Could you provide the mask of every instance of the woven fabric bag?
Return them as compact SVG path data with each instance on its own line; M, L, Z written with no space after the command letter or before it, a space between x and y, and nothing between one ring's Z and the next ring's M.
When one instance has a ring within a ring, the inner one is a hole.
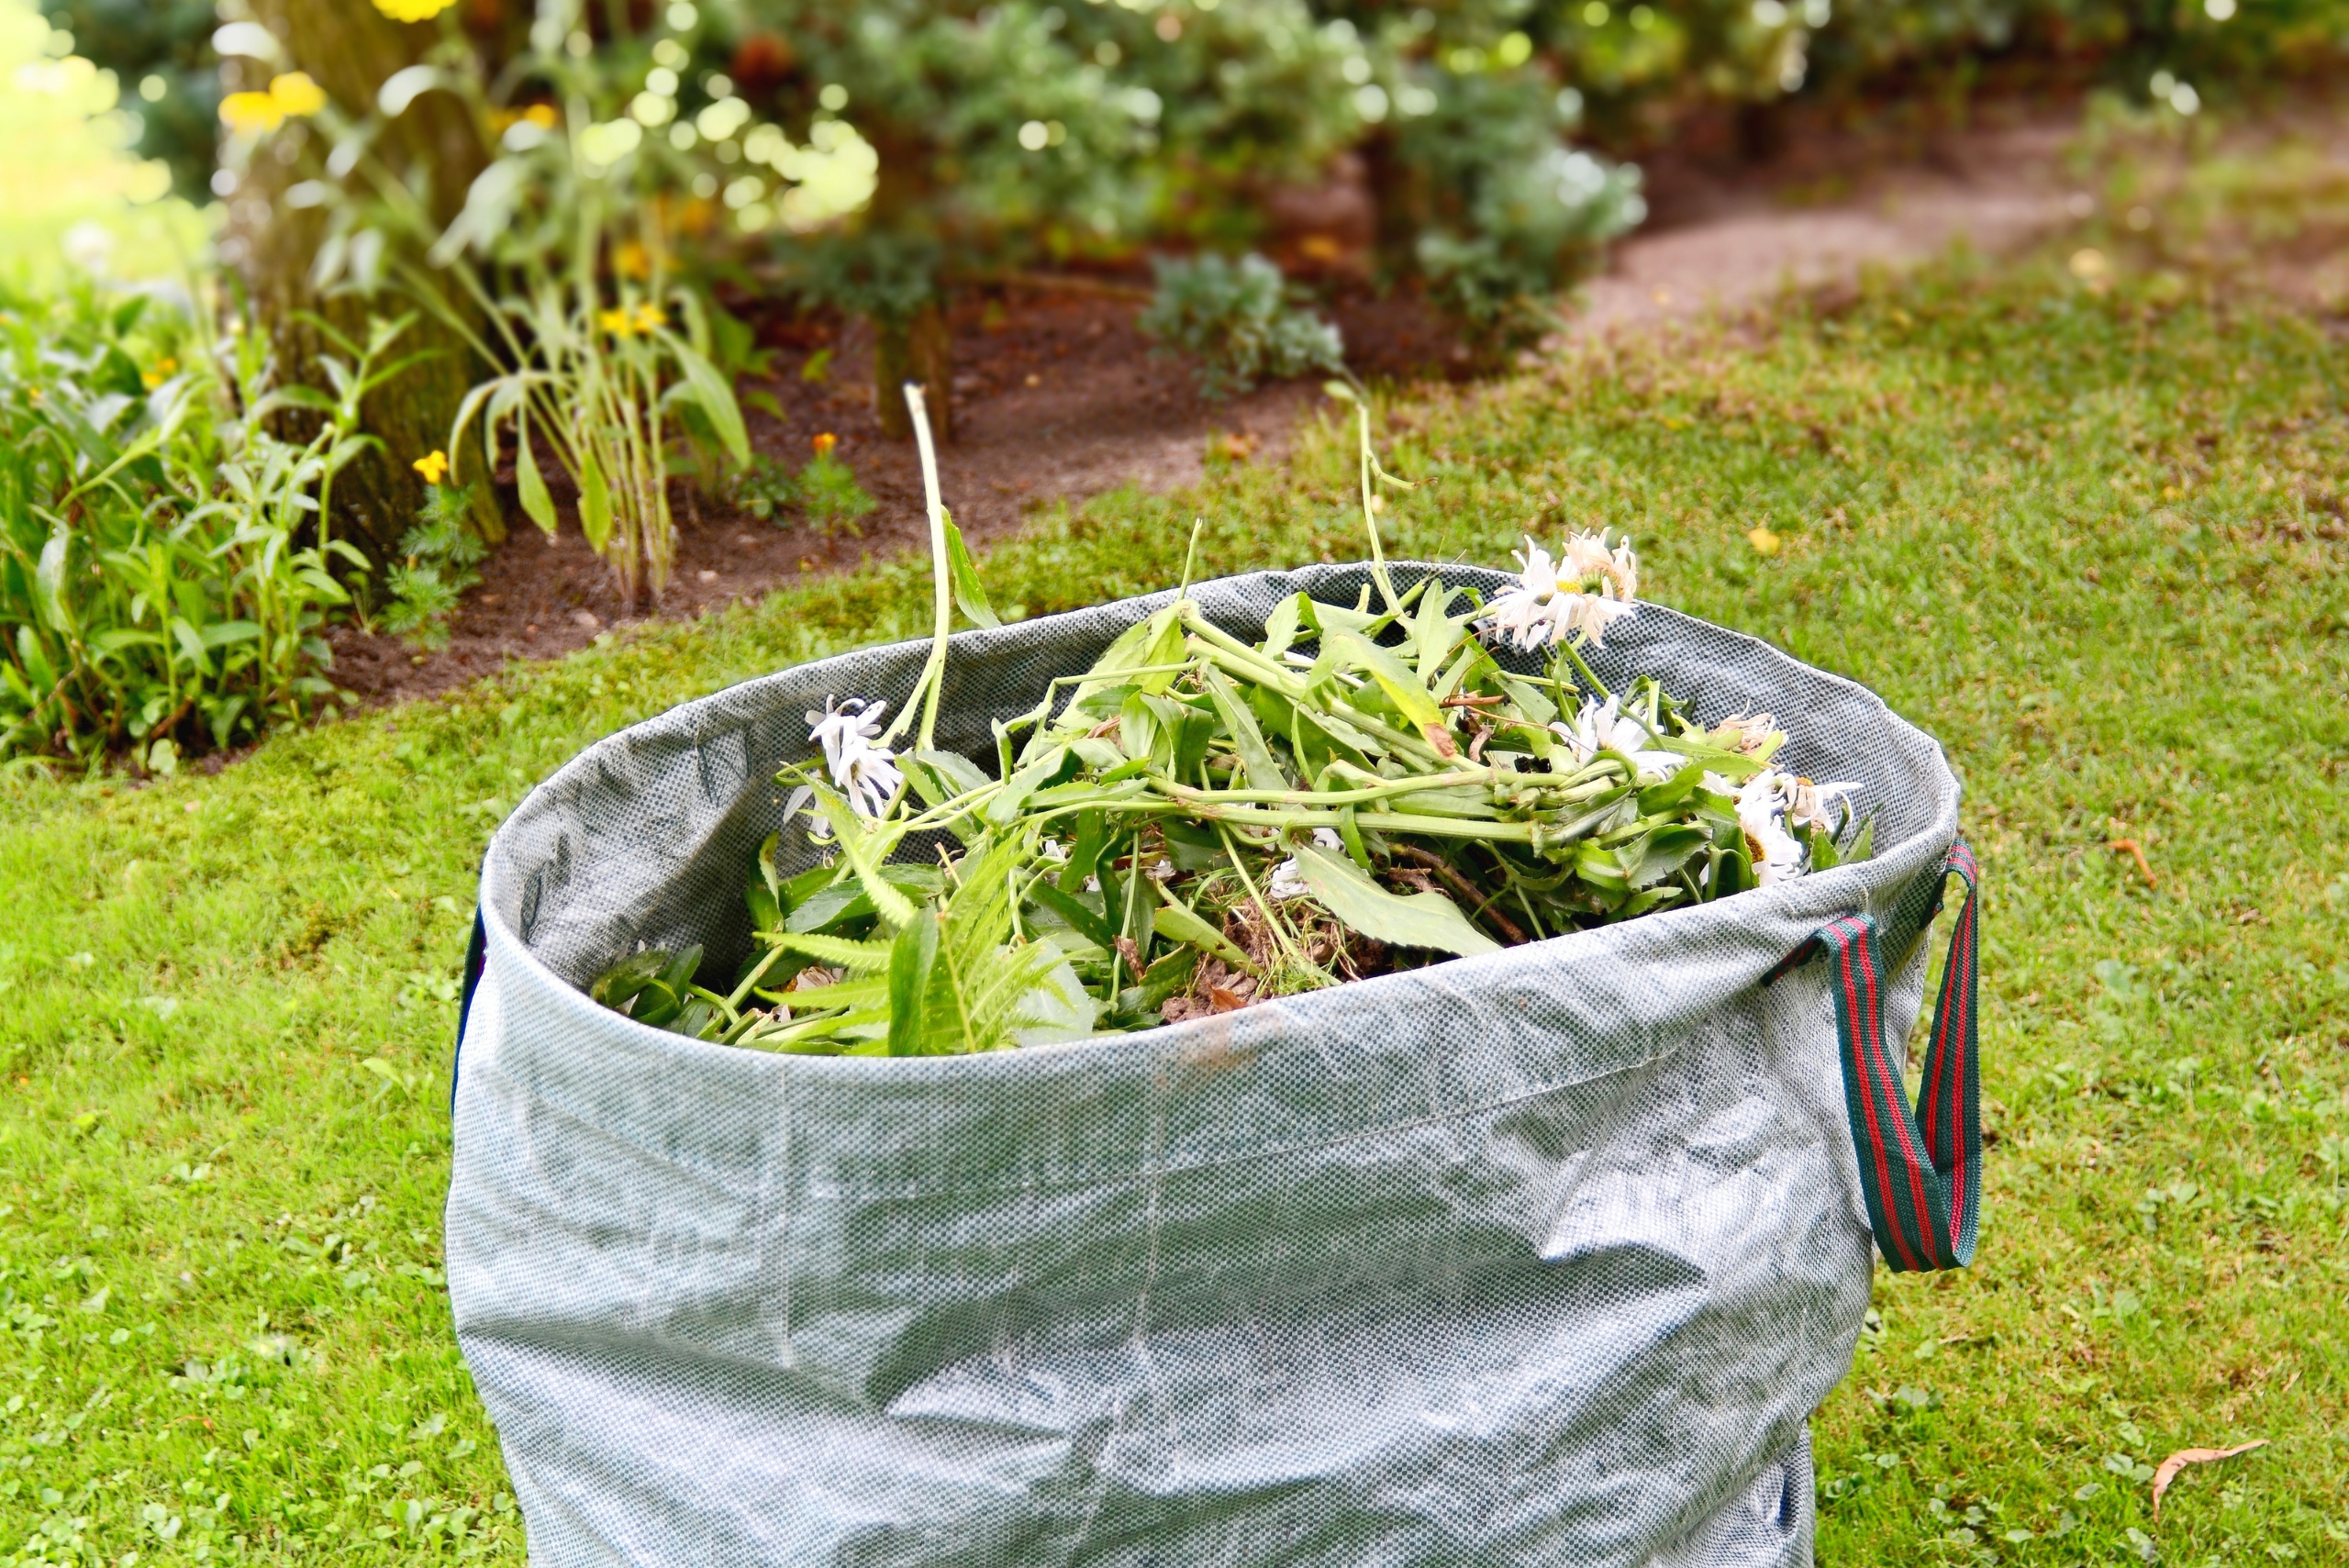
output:
M1973 878L1957 830L1958 786L1935 744L1863 688L1706 623L1645 606L1598 653L1603 677L1655 673L1706 721L1765 708L1791 732L1790 767L1852 782L1876 821L1875 858L1719 902L1100 1041L941 1059L807 1058L729 1049L653 1030L594 1005L580 987L622 952L699 942L727 973L749 946L742 882L785 804L774 771L808 755L807 715L829 695L905 698L927 648L901 643L801 666L693 702L588 748L530 795L489 846L461 1045L446 1267L460 1342L501 1439L538 1568L620 1564L1386 1568L1797 1564L1809 1562L1814 1502L1806 1418L1847 1370L1871 1291L1872 1241L1893 1268L1954 1267L1970 1256L1977 1216L1973 898L1958 917L1917 1107L1899 1078L1947 871ZM992 759L991 722L1030 708L1050 677L1078 671L1164 595L955 638L940 743ZM1354 604L1365 574L1346 567L1240 576L1192 590L1218 623L1250 638L1287 595ZM1496 591L1500 574L1444 567L1445 581Z

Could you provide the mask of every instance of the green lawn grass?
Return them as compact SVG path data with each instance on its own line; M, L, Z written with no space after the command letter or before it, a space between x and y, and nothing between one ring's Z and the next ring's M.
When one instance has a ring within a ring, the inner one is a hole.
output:
M2348 363L2320 329L2288 317L2087 293L2053 267L1981 278L1957 264L1848 306L1589 353L1502 387L1416 395L1389 408L1395 467L1434 481L1390 513L1399 552L1498 562L1520 534L1608 521L1635 533L1653 597L1755 633L1868 684L1944 741L1969 790L1965 818L1986 862L1987 1212L1978 1264L1960 1274L1883 1278L1855 1370L1818 1418L1827 1562L2349 1562L2349 782ZM0 803L0 1562L226 1560L411 1562L438 1553L522 1561L522 1531L449 1329L437 1247L457 966L484 837L532 781L608 729L750 674L920 627L927 584L904 564L818 584L723 617L651 630L437 702L280 740L225 773L156 784L20 779ZM1284 470L1223 467L1193 496L1110 496L990 554L994 598L1035 614L1172 583L1195 511L1216 570L1357 554L1344 440L1322 432ZM2154 1520L2148 1468L2172 1449L2261 1439L2268 1449L2183 1476ZM2141 844L2158 885L2109 843Z

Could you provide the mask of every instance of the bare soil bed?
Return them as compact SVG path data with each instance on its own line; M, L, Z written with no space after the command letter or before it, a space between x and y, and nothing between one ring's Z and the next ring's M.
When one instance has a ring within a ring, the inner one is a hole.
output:
M509 660L556 657L645 614L678 618L758 597L777 586L917 546L923 538L918 474L911 444L884 440L872 410L870 341L858 328L756 309L763 342L774 350L773 379L743 386L754 446L796 469L823 432L879 505L854 533L766 524L677 486L678 567L657 607L628 609L566 511L562 532L549 540L519 517L453 618L449 647L421 655L390 636L337 633L337 683L378 701L431 694L495 672ZM2016 248L2066 221L2058 155L2069 121L2025 120L1933 140L1924 164L1891 161L1912 148L1880 138L1805 136L1800 150L1758 167L1669 155L1653 163L1657 219L1617 250L1609 272L1586 285L1565 338L1644 326L1848 277L1863 265L1916 262L1962 238L1985 251ZM1133 325L1146 278L1036 280L965 303L954 316L955 439L941 452L941 481L958 520L976 540L1003 536L1034 508L1130 484L1157 492L1197 482L1211 440L1229 456L1276 462L1300 414L1321 397L1312 383L1272 386L1220 405L1200 398L1190 367L1160 355ZM1401 380L1465 375L1468 357L1418 301L1370 291L1356 250L1361 204L1340 195L1303 218L1330 231L1289 238L1281 258L1297 270L1317 270L1359 373Z

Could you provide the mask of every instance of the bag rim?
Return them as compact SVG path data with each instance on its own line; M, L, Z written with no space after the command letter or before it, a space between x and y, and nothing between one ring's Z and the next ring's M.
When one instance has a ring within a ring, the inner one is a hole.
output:
M1671 630L1727 639L1792 677L1830 682L1872 706L1909 762L1925 765L1935 789L1926 826L1890 845L1878 845L1872 859L1719 900L1369 979L1141 1031L979 1053L914 1057L821 1056L763 1052L674 1035L604 1008L538 956L507 917L506 851L517 826L597 773L601 755L651 729L688 726L774 682L805 684L810 673L836 663L929 646L927 638L854 649L748 679L671 708L585 746L532 790L493 836L482 862L481 898L488 971L538 1005L573 1015L580 1028L607 1028L639 1047L674 1051L681 1069L717 1062L756 1063L801 1078L868 1087L883 1082L943 1087L1031 1073L1074 1059L1111 1071L1160 1071L1189 1055L1250 1048L1247 1042L1214 1044L1264 1032L1251 1015L1284 1019L1282 1033L1307 1032L1337 997L1386 1000L1389 993L1437 982L1485 984L1533 960L1577 960L1609 946L1677 946L1687 937L1742 938L1751 973L1719 999L1760 981L1796 944L1831 918L1871 907L1888 915L1911 885L1929 874L1938 896L1941 861L1956 836L1960 785L1936 742L1856 681L1801 662L1757 638L1643 600L1641 616ZM982 655L996 640L1114 610L1139 619L1175 600L1173 589L953 635L949 657ZM1291 591L1360 578L1363 564L1243 573L1191 585L1193 598L1213 598L1221 590L1277 581ZM1398 587L1425 575L1489 588L1514 576L1489 569L1433 562L1389 562Z

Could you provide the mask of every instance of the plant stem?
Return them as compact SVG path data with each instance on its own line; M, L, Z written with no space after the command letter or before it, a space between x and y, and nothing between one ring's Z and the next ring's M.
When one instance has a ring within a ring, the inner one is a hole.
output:
M933 439L926 408L923 387L910 380L901 388L916 436L925 489L934 582L934 624L932 648L912 694L883 740L894 740L907 723L918 702L924 707L918 741L921 750L934 750L936 719L941 698L952 607L949 551L946 539L946 515L941 501Z
M1253 904L1265 919L1268 929L1290 958L1302 968L1319 972L1297 947L1283 923L1248 873L1229 830L1219 825L1219 832L1223 840L1227 855Z
M1613 695L1589 668L1570 639L1560 643L1560 650L1564 658L1570 661L1581 680L1597 693L1601 701L1612 700Z
M729 1013L739 1010L757 984L765 974L785 950L780 946L771 948L767 955L742 981L725 1001Z
M1358 398L1359 424L1359 473L1364 519L1372 558L1374 578L1391 614L1401 614L1401 607L1386 569L1373 503L1375 497L1373 476L1374 465L1371 442L1371 416L1366 401Z
M1204 790L1154 774L1150 782L1163 793L1181 801L1217 804L1263 803L1298 806L1360 806L1379 799L1442 788L1494 784L1500 777L1496 770L1486 769L1387 781L1354 791Z

